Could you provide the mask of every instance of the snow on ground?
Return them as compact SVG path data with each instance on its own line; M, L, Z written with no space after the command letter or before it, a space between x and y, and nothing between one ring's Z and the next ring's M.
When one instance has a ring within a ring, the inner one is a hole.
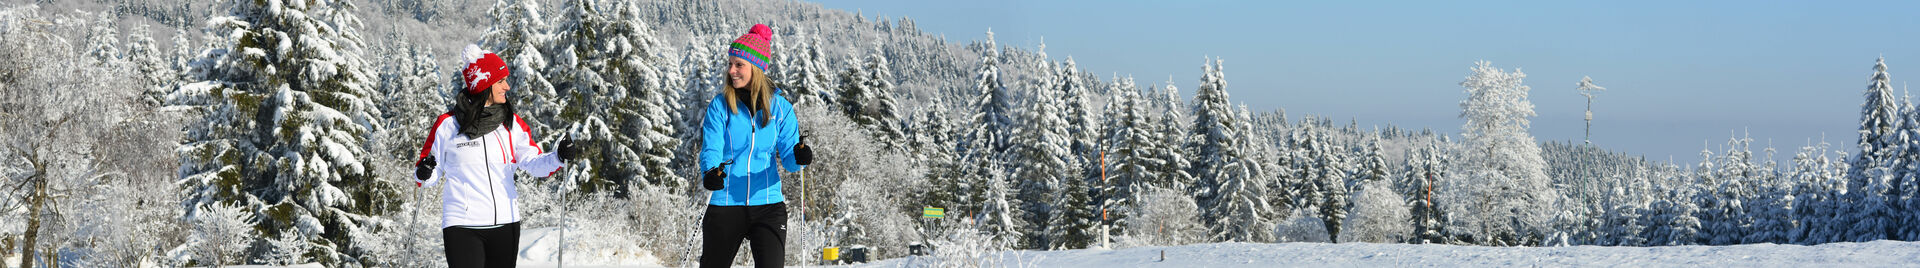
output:
M520 249L517 267L558 267L560 263L556 261L558 256L560 235L558 227L523 229L520 239ZM570 246L568 253L566 267L663 267L660 260L649 255L643 255L609 259L588 258L582 255L579 246ZM577 240L582 233L577 231L567 233L569 239Z
M1766 244L1718 246L1624 247L1580 246L1566 247L1501 247L1352 243L1333 244L1319 243L1222 243L1161 247L1144 247L1112 250L1098 249L1055 251L1012 251L999 253L1000 262L1019 267L1087 267L1110 268L1133 267L1527 267L1811 267L1819 265L1840 265L1844 267L1920 267L1920 242L1883 241L1861 243L1835 243L1812 246ZM558 267L551 261L558 229L540 228L523 232L519 267ZM662 267L657 259L636 259L569 264L565 267L601 268L622 267ZM921 267L929 261L920 257L889 259L870 263L829 267ZM311 264L296 267L319 267Z
M1875 241L1863 243L1836 243L1813 246L1764 244L1725 246L1619 247L1582 246L1566 247L1500 247L1351 243L1334 244L1316 243L1221 243L1165 247L1144 247L1114 250L1020 251L1000 254L1004 264L1024 263L1032 267L1322 267L1630 267L1807 267L1826 264L1838 264L1847 267L1920 267L1920 242ZM894 267L911 266L917 259L901 257L852 267ZM1160 260L1162 250L1166 259Z

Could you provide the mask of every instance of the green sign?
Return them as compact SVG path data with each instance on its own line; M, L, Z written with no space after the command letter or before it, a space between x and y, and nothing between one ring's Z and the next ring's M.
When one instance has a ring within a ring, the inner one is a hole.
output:
M931 207L924 207L923 210L923 218L944 218L945 213L943 208Z

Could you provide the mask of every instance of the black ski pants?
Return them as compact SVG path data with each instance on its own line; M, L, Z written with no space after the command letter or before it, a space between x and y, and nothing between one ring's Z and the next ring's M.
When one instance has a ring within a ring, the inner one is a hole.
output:
M516 222L493 228L477 229L456 226L443 228L443 232L448 268L515 268L521 230L520 223Z
M729 267L738 251L742 239L748 240L750 251L756 267L782 267L784 263L784 251L788 210L786 204L782 203L752 206L708 206L701 224L704 231L700 267Z

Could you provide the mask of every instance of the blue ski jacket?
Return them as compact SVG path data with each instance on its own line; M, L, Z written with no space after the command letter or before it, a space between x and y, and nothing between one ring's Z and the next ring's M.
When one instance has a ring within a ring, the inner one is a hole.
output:
M788 171L798 171L805 167L795 162L793 148L798 142L797 123L791 102L778 95L779 89L775 89L770 108L770 119L756 116L761 113L749 111L747 102L739 102L740 108L729 110L723 94L717 94L708 105L702 125L702 145L700 153L700 171L704 172L730 160L734 162L725 169L726 176L723 189L711 193L710 205L721 206L754 206L784 202L781 179L775 169L776 161ZM758 122L763 119L768 122L763 126Z

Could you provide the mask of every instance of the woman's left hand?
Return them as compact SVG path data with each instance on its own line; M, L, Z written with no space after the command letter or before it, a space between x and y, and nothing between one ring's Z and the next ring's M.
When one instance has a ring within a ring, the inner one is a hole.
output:
M796 163L800 165L809 165L812 161L813 153L810 147L805 142L806 136L800 136L798 143L794 146L793 151Z
M560 141L556 152L561 160L566 163L572 163L580 154L580 150L575 142L570 138Z

